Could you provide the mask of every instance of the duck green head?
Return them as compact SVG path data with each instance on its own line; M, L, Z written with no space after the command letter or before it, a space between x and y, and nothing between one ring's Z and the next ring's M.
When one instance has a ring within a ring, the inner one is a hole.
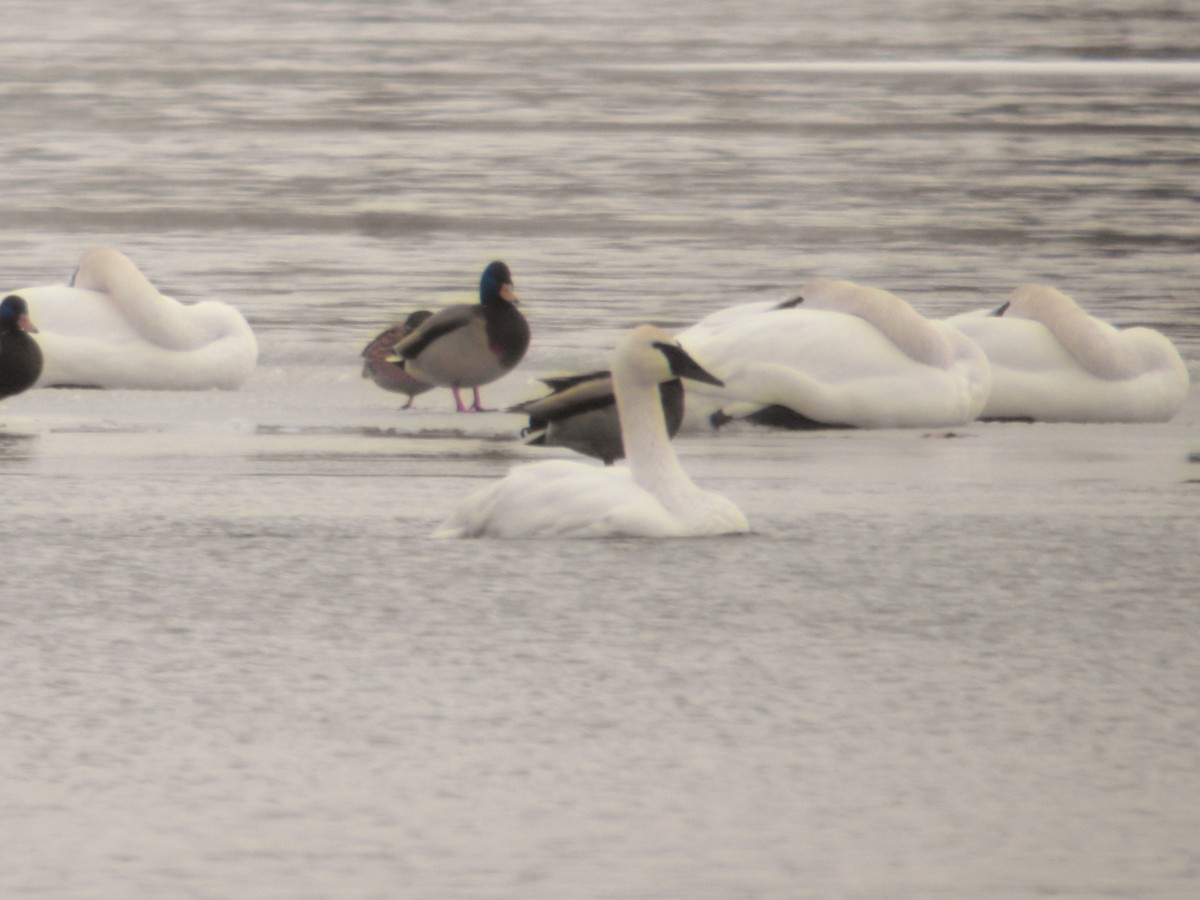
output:
M512 276L508 266L504 262L494 261L485 268L480 281L480 297L481 303L488 303L503 300L514 304L518 302L513 285Z
M0 333L9 333L15 328L19 330L36 333L37 329L30 320L27 302L23 297L14 294L6 297L0 304Z

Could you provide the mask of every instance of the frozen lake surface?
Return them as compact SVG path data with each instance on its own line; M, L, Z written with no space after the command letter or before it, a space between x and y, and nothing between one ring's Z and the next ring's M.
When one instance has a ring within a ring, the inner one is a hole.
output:
M1200 13L1161 3L1105 4L823 3L730 13L725 3L500 6L268 0L264 3L74 5L16 4L0 75L3 230L0 267L6 289L63 281L87 246L118 245L169 295L237 304L260 336L260 368L237 393L33 391L0 404L3 801L0 896L43 898L275 897L280 898L1193 898L1200 883L1200 551L1200 303L1196 298ZM686 469L747 512L750 536L686 541L433 541L428 535L458 499L522 461L568 454L523 447L514 414L453 415L446 391L421 396L414 411L359 377L359 349L385 324L472 287L489 258L509 261L535 333L527 361L483 396L496 407L526 395L537 372L599 364L622 329L644 320L678 328L735 301L787 296L812 276L846 277L894 290L931 317L995 305L1022 281L1054 283L1102 318L1163 329L1187 358L1194 383L1186 409L1164 426L974 425L959 429L785 434L744 427L676 439Z

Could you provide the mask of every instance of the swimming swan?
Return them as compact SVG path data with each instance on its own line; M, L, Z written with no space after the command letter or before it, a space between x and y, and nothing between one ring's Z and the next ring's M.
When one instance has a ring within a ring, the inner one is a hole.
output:
M521 433L527 444L535 446L560 446L600 459L607 465L624 457L624 448L610 372L606 370L580 375L541 378L552 391L547 395L515 405L507 411L529 415L528 425ZM673 438L679 430L684 412L684 388L680 379L675 378L658 384L668 435Z
M130 259L115 249L99 248L85 253L70 285L39 286L14 292L25 298L38 327L45 363L37 386L69 386L123 389L185 390L214 388L235 389L254 371L258 342L242 314L224 302L206 301L185 305L159 293Z
M419 310L409 314L402 323L393 326L380 333L366 345L361 354L364 359L361 377L369 378L378 386L388 391L406 394L408 399L402 409L410 409L416 396L431 389L435 386L415 379L402 367L386 360L392 355L394 345L413 331L433 314L427 310Z
M646 537L700 536L747 532L749 526L743 513L726 497L699 489L684 471L669 441L657 384L679 376L713 384L717 380L698 366L666 331L645 324L629 332L617 345L613 359L613 381L629 467L600 467L575 460L550 460L515 467L506 477L467 498L435 533L439 537L491 537L514 538L631 536Z
M711 427L731 418L751 418L788 427L932 427L967 424L983 409L991 383L989 363L980 349L951 326L922 317L907 302L888 292L843 281L820 279L804 285L798 298L782 303L749 303L719 311L679 334L680 342L694 357L726 383L720 390L699 386L688 391L684 428Z
M518 309L510 270L505 263L497 261L486 266L480 280L480 302L476 304L458 304L441 309L394 346L394 355L387 360L401 365L406 373L419 381L452 388L458 412L482 411L479 386L496 380L511 371L525 355L530 342L530 331L527 321ZM462 387L473 387L474 399L469 411L459 394Z
M1004 306L991 315L979 313L955 316L945 320L978 344L991 362L993 386L980 418L1092 423L1117 422L1165 422L1172 418L1186 401L1189 388L1188 370L1178 351L1163 334L1145 327L1117 328L1086 313L1072 298L1047 285L1027 285L1017 288Z
M39 344L30 334L38 331L30 319L26 301L21 296L9 295L0 304L0 399L24 392L35 384L43 366L43 356Z

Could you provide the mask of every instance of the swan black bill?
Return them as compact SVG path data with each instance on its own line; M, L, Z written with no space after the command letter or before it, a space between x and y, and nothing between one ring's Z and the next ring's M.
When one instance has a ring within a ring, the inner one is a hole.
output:
M679 345L660 342L653 344L666 358L672 374L680 378L686 378L720 387L724 387L724 382L714 376L702 367Z

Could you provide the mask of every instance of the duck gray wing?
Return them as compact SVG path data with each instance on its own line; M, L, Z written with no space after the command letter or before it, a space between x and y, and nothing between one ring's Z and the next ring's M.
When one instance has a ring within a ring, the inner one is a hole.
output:
M611 407L615 402L610 373L606 370L583 375L557 376L540 379L552 389L550 394L512 406L509 411L530 415L530 429L543 428L548 422L557 422L588 412Z
M443 308L427 319L413 331L393 346L393 355L406 359L415 359L431 345L440 339L482 321L482 310L480 306L463 304Z
M611 377L611 373L607 370L600 370L582 374L542 376L538 380L553 391L561 391L590 380L599 379L607 379Z

